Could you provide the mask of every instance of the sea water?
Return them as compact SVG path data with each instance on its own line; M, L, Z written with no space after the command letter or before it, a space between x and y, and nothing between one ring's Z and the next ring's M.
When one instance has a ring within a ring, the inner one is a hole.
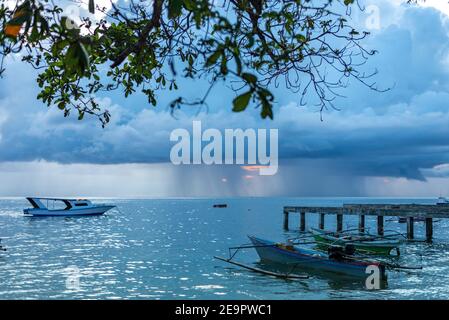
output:
M423 270L388 271L388 284L381 290L367 290L362 281L353 281L330 275L311 275L310 279L290 281L251 272L214 259L213 255L228 256L228 247L248 243L247 234L278 241L301 235L298 230L299 220L297 214L291 214L289 231L284 231L282 208L286 205L334 206L346 203L435 203L435 199L325 198L228 198L222 199L95 199L95 203L113 204L118 206L102 216L84 217L25 217L21 211L30 205L23 199L0 199L0 237L7 251L0 253L0 299L449 299L449 222L443 219L434 222L434 244L412 243L402 245L400 257L393 261L402 265L423 266ZM253 248L238 252L236 260L257 265L258 257ZM398 223L396 218L385 217L385 228L405 233L405 225ZM356 228L358 221L356 216L344 216L344 228ZM424 224L416 221L415 238L423 238ZM307 214L307 227L318 225L318 217L313 214ZM373 233L376 229L376 217L367 217L366 225ZM335 215L327 215L326 228L335 229ZM212 208L215 203L226 203L228 208Z

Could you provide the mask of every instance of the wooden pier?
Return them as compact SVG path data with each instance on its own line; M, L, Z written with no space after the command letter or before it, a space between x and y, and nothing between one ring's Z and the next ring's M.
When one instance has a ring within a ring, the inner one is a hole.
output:
M431 243L433 236L433 219L436 218L440 219L449 218L449 205L445 204L441 205L399 204L401 205L385 204L345 204L340 207L326 207L304 206L285 206L283 211L284 217L284 229L289 230L289 213L300 213L300 223L299 228L302 232L306 230L306 214L319 214L319 219L318 228L325 229L325 215L332 215L336 216L337 231L343 231L343 217L346 215L355 215L359 216L359 221L358 228L360 232L365 232L365 220L366 216L377 216L377 232L380 236L384 234L384 216L401 218L400 217L406 218L407 224L407 239L414 239L414 223L416 218L421 218L425 219L426 233L426 240Z

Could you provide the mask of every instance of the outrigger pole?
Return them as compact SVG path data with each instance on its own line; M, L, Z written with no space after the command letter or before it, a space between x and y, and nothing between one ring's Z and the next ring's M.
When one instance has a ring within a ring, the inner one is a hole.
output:
M272 276L274 277L286 279L307 279L310 277L306 275L288 274L279 273L266 270L254 267L238 262L225 258L217 256L214 256L214 258L234 265L259 273Z
M276 246L276 244L272 245L260 245L244 244L237 247L232 247L228 248L229 252L229 258L225 258L217 256L214 256L215 259L219 260L241 267L249 270L255 272L279 278L286 279L307 279L310 277L306 275L291 274L296 266L296 264L289 273L280 273L266 270L258 268L235 261L233 259L240 249L245 249L249 248L266 247L271 247Z

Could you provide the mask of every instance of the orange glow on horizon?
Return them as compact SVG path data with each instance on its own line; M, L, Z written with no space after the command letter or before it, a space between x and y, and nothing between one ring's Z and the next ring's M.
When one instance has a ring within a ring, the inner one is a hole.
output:
M242 169L246 171L256 171L262 168L267 168L270 166L258 165L249 165L247 166L241 166Z

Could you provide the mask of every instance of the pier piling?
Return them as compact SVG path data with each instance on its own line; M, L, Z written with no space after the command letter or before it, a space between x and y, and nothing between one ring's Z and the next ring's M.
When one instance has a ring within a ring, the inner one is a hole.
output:
M360 233L364 233L365 231L365 215L361 214L359 217L359 231Z
M426 218L425 225L426 223L426 241L428 242L432 242L433 234L433 219L431 218Z
M341 232L343 229L343 215L341 214L337 214L337 232Z
M379 215L378 217L377 215L377 229L378 235L383 236L384 234L384 217Z
M300 214L300 231L304 232L305 231L306 221L306 214L303 210Z
M285 210L284 211L284 219L283 226L284 230L288 230L289 228L289 211Z
M319 216L319 229L323 230L325 226L325 214L321 213Z
M414 237L414 218L412 217L408 217L407 220L407 238L409 239L413 239Z

